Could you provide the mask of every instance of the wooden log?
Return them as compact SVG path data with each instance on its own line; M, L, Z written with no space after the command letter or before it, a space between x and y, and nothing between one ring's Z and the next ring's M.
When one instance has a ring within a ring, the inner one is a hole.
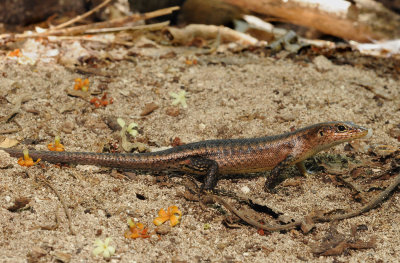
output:
M348 40L354 40L360 42L370 42L374 40L394 39L400 37L400 16L393 12L385 8L382 4L369 0L355 0L351 1L339 0L331 0L329 1L319 0L223 0L229 3L258 13L278 17L288 22L295 24L314 28L324 33L339 37Z

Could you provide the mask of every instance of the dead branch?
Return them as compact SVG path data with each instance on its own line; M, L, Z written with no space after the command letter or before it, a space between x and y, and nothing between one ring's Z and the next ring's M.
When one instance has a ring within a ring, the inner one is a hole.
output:
M103 38L89 37L88 37L84 35L80 35L78 36L52 36L48 38L49 42L55 42L55 43L64 41L65 40L79 41L86 42L96 42L107 45L111 44L115 45L119 45L129 47L134 46L134 43L125 41L115 40L108 40Z
M362 214L376 207L388 197L392 192L400 183L400 174L395 177L395 178L393 182L383 191L369 202L361 208L348 213L338 215L328 216L319 216L315 218L317 221L322 222L328 222L336 220L341 220L354 217Z
M0 134L6 134L15 133L21 131L21 128L10 128L12 129L2 130L1 129Z
M167 21L163 22L145 25L131 26L127 26L117 27L107 28L93 29L85 31L86 34L106 33L107 33L123 31L130 31L139 30L154 31L159 30L169 25L171 21Z
M11 38L18 39L33 38L53 36L58 36L75 35L82 34L88 30L93 29L117 27L120 27L128 23L130 23L148 19L172 13L174 11L179 9L179 7L170 7L168 8L162 9L142 14L135 14L121 18L103 22L94 23L86 25L77 26L59 29L49 29L43 32L37 33L32 33L32 32L14 35L10 34L6 34L0 35L0 39L6 39Z
M110 27L119 27L129 23L145 20L156 17L172 13L174 11L179 9L179 7L172 7L163 9L151 12L142 14L135 14L123 18L115 19L109 21L94 23L86 25L71 27L59 30L50 30L43 33L45 35L40 35L37 37L41 37L49 35L74 35L83 33L88 30L93 29L105 28ZM18 38L18 35L15 37Z
M385 8L383 5L372 0L357 0L351 1L339 0L325 1L321 0L312 2L307 0L298 1L292 0L285 1L281 0L223 0L226 2L257 13L269 15L281 18L291 23L305 26L317 29L324 33L340 37L349 40L355 40L359 42L369 42L373 40L391 39L400 37L400 16Z
M389 100L390 101L394 99L380 91L376 91L378 90L374 87L360 83L355 82L351 82L351 83L363 88L372 93L377 97L385 100Z
M329 213L312 213L308 216L307 216L302 220L297 220L292 223L284 225L270 224L271 225L262 224L253 219L248 217L236 209L229 203L220 197L215 195L212 196L216 202L218 202L224 206L229 211L234 214L247 223L257 228L269 231L280 231L293 229L299 226L305 233L311 230L315 222L328 222L350 218L357 216L369 211L378 206L382 202L397 188L400 183L400 173L394 180L387 188L365 205L359 209L343 214L338 214L330 216Z
M215 195L213 195L214 200L220 203L221 204L228 210L250 225L251 225L257 228L269 231L279 231L292 229L300 225L299 222L295 222L290 224L284 225L270 225L262 224L253 219L246 216L233 207L232 205L220 197Z

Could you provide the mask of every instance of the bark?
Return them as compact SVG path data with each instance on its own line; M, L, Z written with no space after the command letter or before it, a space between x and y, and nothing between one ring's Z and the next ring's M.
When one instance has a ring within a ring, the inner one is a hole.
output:
M229 3L262 14L278 17L291 23L314 28L324 33L339 37L348 40L354 40L360 42L368 42L375 40L391 39L400 37L400 16L393 12L385 8L382 4L369 0L360 0L348 1L340 0L320 1L320 4L311 4L306 0L301 1L296 0L223 0ZM336 8L334 11L332 7Z

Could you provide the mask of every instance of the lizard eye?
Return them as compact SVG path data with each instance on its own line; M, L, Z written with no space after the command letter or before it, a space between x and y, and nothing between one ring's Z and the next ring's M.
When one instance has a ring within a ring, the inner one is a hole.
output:
M343 132L347 131L347 127L343 125L338 125L337 128L338 133L339 132Z
M319 131L319 135L322 136L324 135L323 131Z

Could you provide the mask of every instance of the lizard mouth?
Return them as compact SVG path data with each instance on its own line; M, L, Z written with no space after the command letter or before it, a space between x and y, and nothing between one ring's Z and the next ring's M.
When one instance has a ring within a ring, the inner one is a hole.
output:
M358 139L367 139L371 137L372 135L372 129L368 129L364 127L360 126L356 126L358 127L354 127L352 131L350 131L348 135L343 137L347 137L348 138L343 138L342 142L348 141L352 141Z
M356 139L363 138L367 139L371 137L372 135L372 130L370 127L369 129L361 126L356 126L353 131L352 139Z
M356 135L355 133L355 138L360 138L367 139L371 137L373 132L374 131L370 128L368 129L363 127L359 127L357 130Z

